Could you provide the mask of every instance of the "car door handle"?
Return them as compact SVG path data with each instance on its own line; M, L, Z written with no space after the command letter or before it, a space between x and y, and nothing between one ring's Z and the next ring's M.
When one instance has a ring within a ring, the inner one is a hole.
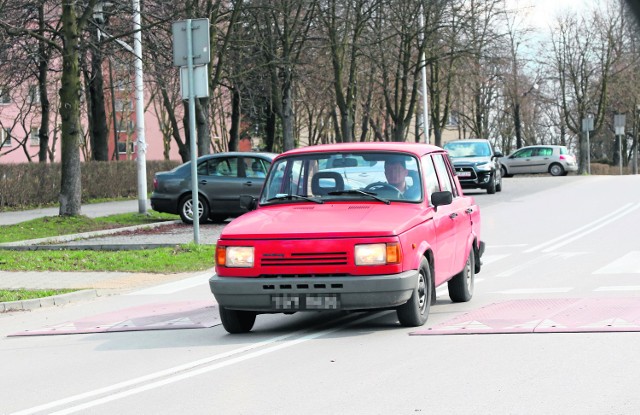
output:
M208 184L207 183L207 180L201 180L200 179L199 184L204 185Z
M452 219L453 219L457 217L459 215L456 213L452 213L448 216Z
M243 184L246 186L252 186L253 184L253 182L252 181L248 181Z
M467 208L465 211L465 213L470 214L473 212L473 208Z

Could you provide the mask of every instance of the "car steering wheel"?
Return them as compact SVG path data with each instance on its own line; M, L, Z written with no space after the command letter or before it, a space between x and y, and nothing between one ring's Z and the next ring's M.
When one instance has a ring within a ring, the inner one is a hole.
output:
M363 190L371 192L382 190L383 191L396 193L392 196L395 198L403 198L402 193L399 189L392 185L388 183L384 182L377 182L367 185Z

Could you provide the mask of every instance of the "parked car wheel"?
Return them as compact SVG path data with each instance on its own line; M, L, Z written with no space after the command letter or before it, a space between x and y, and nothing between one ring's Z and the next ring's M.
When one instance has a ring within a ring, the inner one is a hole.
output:
M509 174L507 170L504 166L501 166L501 176L504 177L511 177L513 176Z
M249 332L253 328L257 313L252 311L232 310L227 309L223 306L219 306L219 312L222 324L226 331L232 334L245 333Z
M432 279L429 264L424 257L421 262L417 284L411 297L408 302L396 308L398 318L401 325L407 327L416 327L421 326L427 321L432 298Z
M179 210L180 216L183 222L187 224L192 224L194 217L194 206L191 195L185 195L181 200L179 204ZM199 222L202 223L206 221L209 215L209 207L207 201L198 197L198 214Z
M467 302L472 298L475 280L475 265L474 252L471 248L468 258L462 271L448 281L448 290L450 298L453 302Z
M500 177L496 183L496 190L497 192L501 192L502 190L502 174L500 174Z
M496 192L496 179L495 172L490 179L489 185L487 186L487 190L486 188L488 194L495 194Z
M565 171L561 164L555 163L549 167L549 173L553 176L560 176L565 175Z

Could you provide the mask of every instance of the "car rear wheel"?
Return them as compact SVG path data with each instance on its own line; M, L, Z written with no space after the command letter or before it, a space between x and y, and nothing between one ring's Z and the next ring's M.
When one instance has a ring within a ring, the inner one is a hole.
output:
M474 250L471 249L463 270L451 279L448 283L448 290L450 298L453 302L468 302L472 297L474 288L475 276L475 263Z
M424 257L421 262L417 284L410 299L405 304L398 306L396 310L397 316L401 325L407 327L416 327L424 325L428 318L432 297L432 279L429 264Z
M234 310L227 309L223 306L219 306L219 312L222 324L226 331L232 334L247 333L253 328L257 313L252 311Z
M187 224L192 224L194 217L194 205L192 200L192 196L190 194L185 196L181 200L179 204L179 210L180 216L183 222ZM199 222L202 223L206 221L209 215L209 207L207 202L198 198L198 214Z
M565 171L562 165L561 165L557 163L553 163L549 168L549 173L553 176L560 176L564 175Z

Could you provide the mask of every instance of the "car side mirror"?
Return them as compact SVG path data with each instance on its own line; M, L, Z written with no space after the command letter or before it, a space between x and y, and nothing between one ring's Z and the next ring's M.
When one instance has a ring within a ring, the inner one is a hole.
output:
M494 153L494 157L499 158L504 157L503 153L499 151L495 151Z
M432 193L431 198L431 202L436 209L437 209L438 206L447 205L451 204L453 199L452 193L449 191L439 191L441 192L436 192Z
M253 196L249 195L240 195L239 199L240 201L240 207L249 211L255 210L257 207L257 201Z

